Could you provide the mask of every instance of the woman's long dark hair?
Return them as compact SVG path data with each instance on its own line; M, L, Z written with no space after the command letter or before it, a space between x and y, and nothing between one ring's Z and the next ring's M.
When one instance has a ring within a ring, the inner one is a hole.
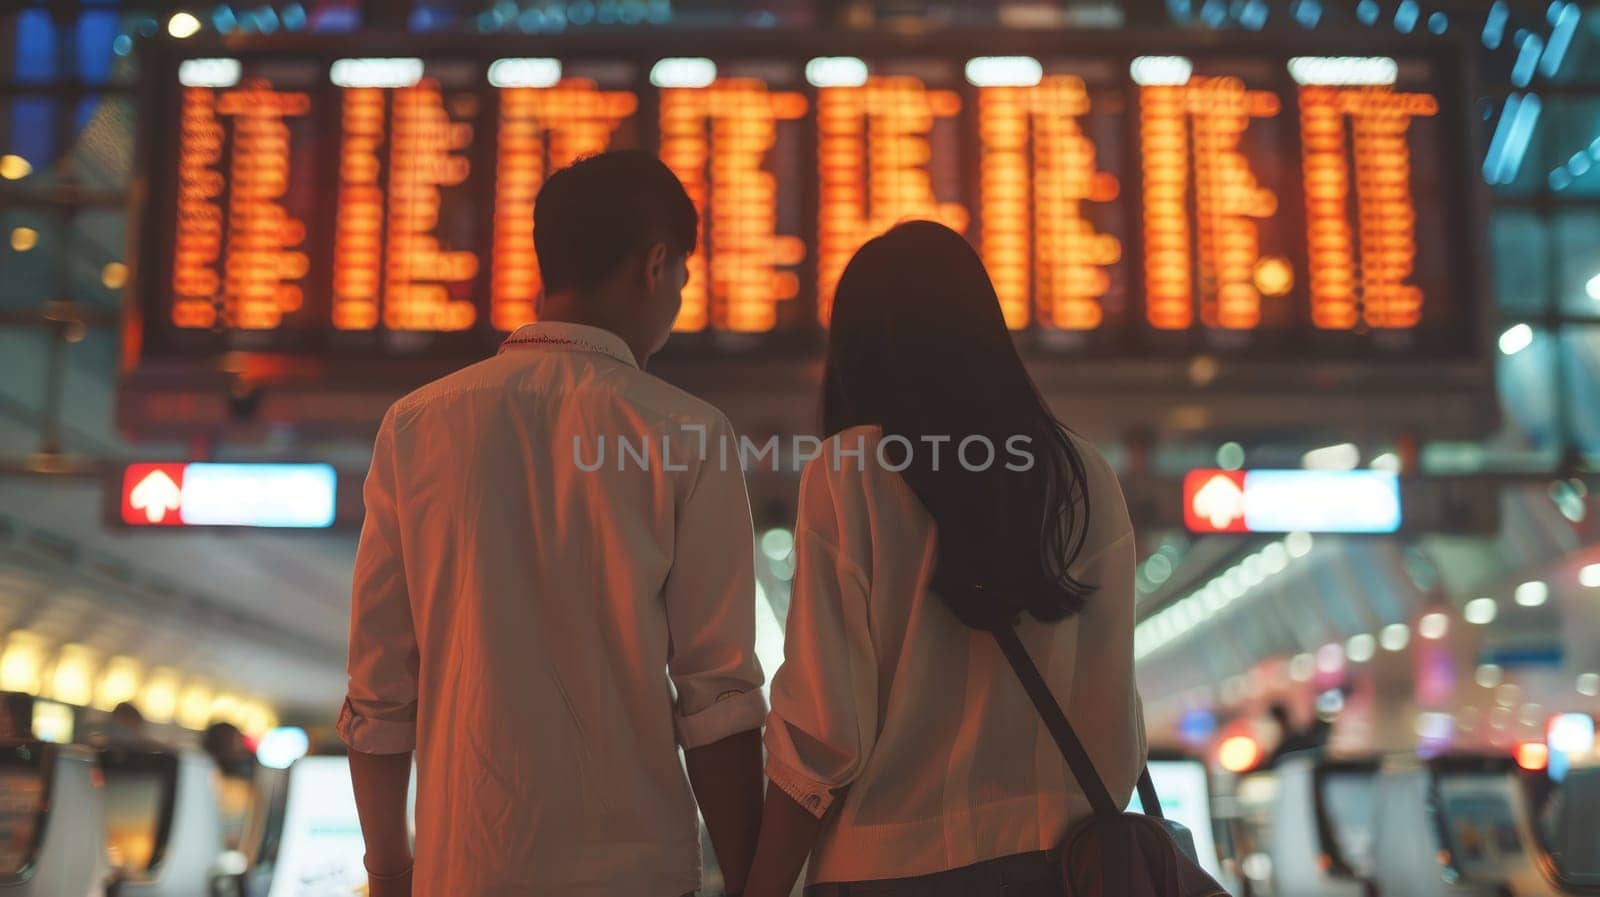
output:
M1083 548L1090 512L1084 460L1062 425L1049 410L1023 365L1004 320L995 289L978 255L963 237L941 224L917 220L899 225L861 247L842 274L833 301L822 410L825 431L831 435L857 425L879 425L886 437L899 436L910 442L912 458L902 475L935 521L939 548L932 588L966 626L985 629L1014 622L1024 611L1043 621L1061 620L1081 610L1094 587L1074 578L1070 570ZM964 465L956 454L968 437L985 437L996 451L991 464L981 442L972 442ZM884 450L896 467L906 460L897 439ZM939 438L938 470L934 469L934 444L923 437Z

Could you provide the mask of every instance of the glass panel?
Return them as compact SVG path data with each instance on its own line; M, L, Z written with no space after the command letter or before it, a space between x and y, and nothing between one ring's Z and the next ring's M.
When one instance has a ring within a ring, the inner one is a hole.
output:
M1500 340L1503 346L1516 346L1518 350L1508 356L1502 354L1497 369L1497 383L1503 417L1508 427L1522 436L1535 448L1548 448L1556 442L1555 423L1556 400L1550 387L1556 357L1553 341L1547 331L1535 329L1531 333L1512 342L1509 336Z
M1549 288L1548 254L1545 250L1547 227L1538 215L1523 211L1503 209L1494 211L1490 223L1490 238L1496 296L1499 308L1510 317L1541 314L1546 306Z
M1589 455L1600 455L1600 325L1570 326L1563 334L1562 345L1567 383L1567 408L1573 439L1579 451Z
M1560 308L1565 313L1589 316L1600 316L1600 209L1564 212L1556 217L1554 230L1560 261L1558 285Z
M16 21L15 38L16 55L14 72L16 81L24 83L41 83L60 78L57 58L56 29L48 11L43 9L29 8L18 13Z
M100 99L96 97L89 97L79 101L76 107L74 117L74 133L80 135L93 117L96 110L100 103Z
M85 186L102 189L125 188L130 179L133 162L136 101L130 96L104 98L94 104L94 113L80 133L72 156L79 181Z
M86 304L112 308L117 306L129 276L129 269L123 257L125 242L125 214L119 210L94 210L80 213L73 219L72 238L68 249L69 255L67 293L73 299Z
M65 249L59 212L46 210L13 208L0 212L0 285L0 306L11 308L32 308L58 296L62 285L59 281L61 254Z
M113 55L113 43L120 30L119 15L113 11L85 11L78 20L76 39L77 73L82 80L91 84L103 84L110 78Z
M57 121L58 101L48 98L23 96L12 101L10 112L10 130L7 151L21 156L31 163L37 174L53 165L59 151Z
M1566 98L1549 98L1546 103L1541 128L1546 133L1542 146L1545 154L1538 164L1544 169L1550 187L1566 195L1587 196L1600 196L1600 114L1600 97Z

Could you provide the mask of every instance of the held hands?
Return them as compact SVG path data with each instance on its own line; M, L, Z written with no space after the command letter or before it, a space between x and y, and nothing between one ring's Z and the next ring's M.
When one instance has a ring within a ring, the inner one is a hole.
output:
M390 875L381 875L368 868L368 883L366 891L367 897L412 897L412 868L408 866L403 872Z

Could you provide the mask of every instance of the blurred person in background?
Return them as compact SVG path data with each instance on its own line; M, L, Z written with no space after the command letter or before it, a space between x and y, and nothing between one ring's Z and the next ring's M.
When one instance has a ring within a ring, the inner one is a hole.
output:
M1011 625L1074 726L1112 798L1125 807L1145 761L1143 722L1133 677L1135 547L1132 526L1115 473L1096 451L1054 417L1022 365L983 262L959 233L928 221L898 225L861 248L842 274L833 305L822 404L827 444L803 472L795 536L796 573L786 632L785 662L774 679L766 738L770 784L757 855L746 897L785 897L809 855L808 893L822 897L875 894L1040 897L1062 893L1055 845L1091 808L993 635ZM957 449L973 437L987 441L995 455L976 450L971 464ZM1007 454L1025 444L1030 462Z
M146 721L141 711L133 703L125 701L117 704L110 713L109 725L106 731L106 737L109 742L116 744L136 744L146 741L148 736Z
M131 749L141 751L156 751L169 750L170 746L152 736L143 713L131 702L124 701L117 704L109 714L104 729L91 741L99 747Z
M1268 712L1279 729L1281 736L1279 743L1263 765L1267 767L1275 766L1288 756L1297 753L1310 751L1319 752L1326 749L1332 730L1332 723L1317 715L1309 725L1303 728L1295 726L1290 706L1284 702L1278 701L1270 705Z
M217 772L219 808L221 815L225 847L230 850L239 849L255 797L254 775L257 759L249 746L242 731L231 723L217 722L209 726L202 735L201 746L214 763Z
M534 240L544 287L537 321L512 333L497 356L416 391L393 406L380 427L365 488L366 514L355 565L347 699L338 723L350 757L373 897L680 897L701 885L697 802L730 892L743 888L761 812L761 724L767 711L756 654L753 531L742 471L705 450L733 437L721 412L642 371L671 333L699 229L697 210L670 169L652 154L626 150L584 159L548 178L535 202ZM651 464L585 463L620 440L650 446ZM417 768L415 867L408 838L406 804L413 750Z
M256 761L255 754L250 748L242 731L231 723L219 722L210 725L202 735L202 747L212 759L219 772L226 776L241 778L247 778L253 774Z

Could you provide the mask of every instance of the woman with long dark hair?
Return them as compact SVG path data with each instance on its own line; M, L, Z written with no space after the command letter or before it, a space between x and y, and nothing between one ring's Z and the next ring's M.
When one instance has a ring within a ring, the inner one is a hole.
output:
M786 661L774 679L768 729L768 803L747 897L787 896L809 855L808 895L1040 895L1060 893L1051 850L1089 806L990 632L1012 624L1065 709L1114 798L1127 802L1145 758L1143 726L1133 679L1134 549L1131 524L1115 476L1100 455L1056 420L1022 365L983 263L960 234L931 222L909 222L865 243L847 267L836 289L824 386L823 422L830 439L804 472L795 534L796 574L786 633Z

